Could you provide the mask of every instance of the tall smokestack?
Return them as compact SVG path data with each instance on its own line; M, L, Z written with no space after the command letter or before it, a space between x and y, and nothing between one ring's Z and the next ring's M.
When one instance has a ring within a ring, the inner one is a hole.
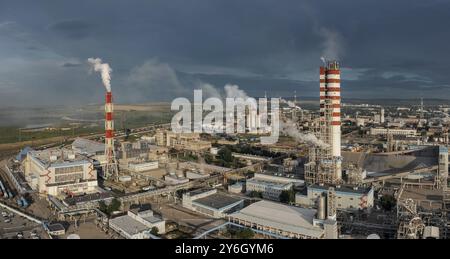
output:
M114 142L114 131L113 108L113 100L110 81L111 79L110 74L112 70L108 63L102 63L102 60L98 58L89 58L88 61L92 66L95 71L101 73L102 80L106 90L105 99L105 150L106 164L104 170L104 177L106 178L112 176L118 177L118 171L116 159L115 155Z
M330 149L326 152L328 156L337 162L336 166L335 175L336 179L341 179L341 173L341 118L340 107L341 103L340 88L340 72L339 63L336 61L331 61L325 66L320 68L320 109L321 131L321 139L330 146Z

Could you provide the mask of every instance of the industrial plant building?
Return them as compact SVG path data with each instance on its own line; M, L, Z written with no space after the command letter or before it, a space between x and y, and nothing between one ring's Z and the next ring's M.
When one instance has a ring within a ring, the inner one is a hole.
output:
M370 135L393 135L412 136L416 136L417 134L417 130L413 129L408 129L388 128L370 128Z
M314 219L317 211L314 209L301 208L268 201L259 201L237 212L228 215L228 221L255 229L272 233L290 238L309 239L319 239L326 238L324 228L314 224Z
M231 197L224 194L217 193L217 189L202 189L183 194L183 199L182 203L184 207L189 209L214 218L221 218L225 217L229 213L238 210L242 208L244 203L242 199Z
M125 238L130 239L147 239L151 236L149 234L155 226L158 230L158 234L163 234L166 232L165 227L165 220L155 216L151 210L139 211L135 211L131 210L127 212L127 215L117 217L109 220L109 227L118 233Z
M367 188L361 187L344 187L340 186L335 188L335 201L336 209L343 210L358 210L369 209L373 208L374 204L374 191L372 187ZM302 195L301 193L297 193L295 197L295 204L303 206L312 206L316 205L319 198L322 194L327 194L328 188L324 186L318 185L312 185L307 188L307 195Z
M157 145L162 146L169 147L181 150L185 150L190 151L196 153L209 151L211 147L211 143L208 141L201 140L199 133L176 133L164 130L159 130L155 135Z
M340 69L339 64L336 60L332 62L328 62L326 66L320 68L320 107L319 130L319 139L324 142L324 145L316 146L309 151L309 161L305 166L305 181L309 184L321 183L328 184L336 184L342 182L342 176L341 137L341 122Z
M73 195L96 192L97 188L97 172L92 161L83 156L76 154L72 151L64 149L50 149L42 151L31 151L27 153L27 156L23 163L25 176L32 189L37 191L42 194L46 194L55 196L64 195Z
M304 181L299 179L291 178L282 176L281 174L273 175L258 173L256 173L254 177L246 181L246 189L247 193L254 191L262 193L262 198L278 201L281 193L284 191L288 191L292 189L294 185L303 185Z

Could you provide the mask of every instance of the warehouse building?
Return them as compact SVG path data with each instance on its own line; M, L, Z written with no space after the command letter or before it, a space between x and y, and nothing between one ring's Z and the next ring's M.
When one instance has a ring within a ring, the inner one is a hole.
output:
M242 199L231 197L224 194L219 194L216 189L202 189L183 194L183 199L182 203L184 207L189 209L214 218L221 218L225 217L229 213L238 210L242 208L244 203Z
M118 233L125 238L130 239L148 239L150 231L155 227L158 229L158 234L165 234L165 220L155 216L151 210L147 210L141 211L133 210L127 212L127 215L117 217L109 220L109 227Z
M316 212L316 209L309 209L290 206L279 203L268 201L259 201L237 212L228 215L227 217L229 221L234 223L255 229L291 238L308 239L317 239L326 238L324 228L314 224L314 220Z

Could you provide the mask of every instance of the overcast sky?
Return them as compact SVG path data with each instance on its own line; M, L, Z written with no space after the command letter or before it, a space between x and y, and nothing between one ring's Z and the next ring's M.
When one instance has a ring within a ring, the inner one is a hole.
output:
M371 0L323 1L275 0L142 0L12 1L0 0L0 106L15 105L100 103L104 92L99 74L90 72L86 60L90 57L98 57L109 63L113 70L111 82L116 101L124 103L169 100L179 96L191 97L193 88L204 88L208 93L223 92L224 84L235 84L253 96L262 96L266 90L269 96L292 96L295 89L298 96L318 96L318 68L321 64L320 56L330 59L339 58L342 68L342 85L343 97L366 98L385 97L416 98L425 97L450 98L450 1L436 0Z

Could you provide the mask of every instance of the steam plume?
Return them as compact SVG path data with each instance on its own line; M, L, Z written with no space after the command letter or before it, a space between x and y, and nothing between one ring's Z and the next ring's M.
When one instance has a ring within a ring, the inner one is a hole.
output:
M301 132L300 131L297 126L296 123L290 120L285 121L287 122L279 122L281 123L280 128L283 133L293 138L298 142L305 143L323 148L329 147L327 146L329 145L323 142L323 141L318 139L315 135L311 133L307 133L305 134Z
M326 57L322 60L323 62L326 58L331 60L338 60L343 51L343 43L342 45L343 40L341 34L340 34L336 31L330 30L326 28L320 28L319 34L321 35L324 40L323 45L323 57Z
M227 84L224 88L226 93L226 97L229 98L241 98L245 100L248 98L249 98L247 94L244 90L239 89L239 87L238 85L234 85Z
M110 83L111 79L111 75L112 70L109 65L108 63L102 63L102 60L99 58L88 58L88 62L96 72L100 72L101 74L102 80L107 92L111 92L111 85Z

